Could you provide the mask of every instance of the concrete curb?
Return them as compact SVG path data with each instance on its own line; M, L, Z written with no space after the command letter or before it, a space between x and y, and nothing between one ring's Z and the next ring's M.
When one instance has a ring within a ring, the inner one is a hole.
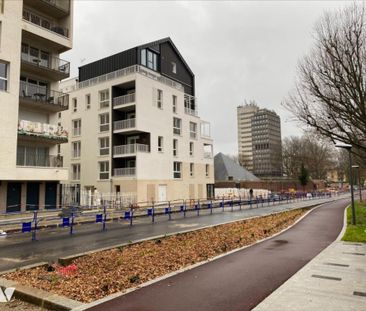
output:
M35 288L24 286L14 281L8 280L0 277L0 287L2 288L15 287L14 297L19 299L51 310L62 311L68 311L73 309L82 305L82 303L71 299L54 294Z
M343 237L346 231L347 227L347 211L350 206L349 204L345 209L344 212L343 226L341 231L336 239L336 241L341 241L341 240ZM334 243L333 241L332 245Z
M253 246L257 244L276 237L281 234L290 229L302 220L308 215L315 210L325 204L330 202L319 204L306 207L296 208L291 210L306 209L310 209L305 214L298 219L290 226L278 232L273 235L257 241L249 245L244 246L206 260L184 268L154 279L139 285L139 286L128 289L125 291L112 294L101 299L95 301L75 308L71 311L82 311L119 297L120 297L144 287L148 286L176 275L191 270L200 266L237 252L241 251L245 249ZM271 214L269 215L273 215L289 211L284 209L284 211ZM256 216L250 218L244 219L246 220L260 217L260 216ZM226 223L238 222L236 221L231 221ZM206 226L209 227L214 227L218 225L214 225L212 226ZM202 227L198 230L203 229ZM266 216L261 216L262 218Z

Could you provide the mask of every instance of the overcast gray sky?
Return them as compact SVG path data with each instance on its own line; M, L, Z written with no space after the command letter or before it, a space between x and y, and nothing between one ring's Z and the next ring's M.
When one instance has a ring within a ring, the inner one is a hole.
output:
M61 57L71 61L73 77L77 75L77 67L90 62L141 44L170 36L195 74L199 114L203 119L211 122L215 153L220 152L231 154L237 154L237 140L236 107L246 100L255 100L260 106L275 110L281 116L282 138L292 135L302 135L298 125L290 120L290 114L279 105L294 85L297 60L312 47L312 32L314 24L325 10L333 10L344 5L344 1L259 1L255 2L243 1L223 2L215 1L209 2L187 1L183 2L163 1L138 1L76 0L74 12L74 48Z

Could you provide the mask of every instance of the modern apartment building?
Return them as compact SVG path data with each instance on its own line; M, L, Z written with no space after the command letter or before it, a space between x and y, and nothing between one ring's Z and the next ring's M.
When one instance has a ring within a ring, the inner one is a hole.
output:
M60 59L59 54L72 48L72 30L73 0L0 0L0 101L2 110L0 116L1 147L0 152L0 213L7 212L14 212L46 208L54 208L58 205L59 195L59 182L68 180L68 170L62 166L62 158L58 152L61 144L68 142L68 134L60 125L60 112L68 108L68 95L58 91L58 81L69 77L70 63Z
M259 108L253 101L252 103L237 107L238 131L239 161L243 166L254 173L257 177L267 177L282 176L282 169L281 126L280 117L273 111L267 109Z
M138 46L80 67L78 79L68 80L62 83L62 89L70 95L71 104L69 110L62 112L62 124L67 124L70 129L69 143L62 146L61 150L64 160L70 171L70 182L77 188L95 193L109 193L134 194L138 202L201 198L213 195L214 174L213 167L213 142L210 136L210 124L200 119L197 113L197 101L195 97L195 76L170 38L166 38Z

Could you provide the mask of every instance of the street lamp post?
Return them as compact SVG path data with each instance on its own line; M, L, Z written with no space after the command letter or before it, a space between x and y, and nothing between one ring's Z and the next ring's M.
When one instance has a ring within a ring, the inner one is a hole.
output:
M360 203L362 200L362 195L361 182L360 173L360 169L359 165L352 165L352 168L357 168L358 170L358 183L359 191Z
M343 143L338 143L334 145L336 146L334 147L342 148L347 150L349 154L349 180L351 191L351 199L352 219L352 225L355 225L356 223L356 217L354 199L353 179L352 172L352 160L351 153L352 145Z

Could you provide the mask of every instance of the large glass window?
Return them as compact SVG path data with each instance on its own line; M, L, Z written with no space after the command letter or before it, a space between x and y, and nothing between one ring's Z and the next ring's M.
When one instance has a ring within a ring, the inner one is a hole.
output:
M81 172L81 165L79 164L73 164L72 167L72 180L80 180Z
M163 152L163 138L162 136L158 136L158 150L159 152Z
M104 162L99 162L99 179L102 180L109 179L109 162L107 161L102 161Z
M177 96L173 95L172 98L172 107L173 113L177 113Z
M99 115L100 125L100 132L109 131L109 113L104 113L106 114L101 114Z
M100 155L108 155L109 153L109 137L104 137L99 139Z
M72 157L75 158L79 158L81 154L81 141L77 141L72 143Z
M99 94L100 104L100 108L105 108L109 107L109 91L107 88L106 90L100 91Z
M159 89L157 89L157 106L159 109L163 109L163 91Z
M8 64L2 61L0 61L0 91L7 91L8 87Z
M178 141L177 139L173 139L173 156L177 156L178 154Z
M146 49L142 49L141 52L141 64L153 70L157 71L158 66L157 63L157 58L158 60L157 54L151 51Z
M197 124L193 122L190 122L190 138L196 139L197 135Z
M190 163L190 176L193 177L194 175L194 163Z
M173 133L177 135L180 135L181 133L181 119L177 118L173 118Z
M176 178L181 178L182 172L181 173L182 167L182 163L180 162L174 162L173 165L173 177Z
M78 120L73 120L72 122L72 126L73 136L77 136L81 135L81 119L76 119Z

